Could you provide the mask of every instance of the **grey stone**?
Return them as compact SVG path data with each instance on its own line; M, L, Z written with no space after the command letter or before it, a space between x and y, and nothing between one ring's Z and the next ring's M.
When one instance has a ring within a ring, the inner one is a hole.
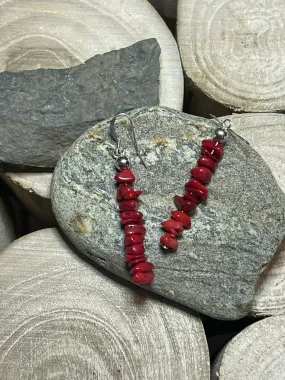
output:
M261 267L272 257L285 233L285 196L278 186L266 164L247 142L233 132L229 136L224 155L209 185L209 196L206 204L200 204L192 220L192 229L184 231L177 253L167 255L160 250L159 240L162 233L160 222L169 218L170 211L175 208L172 197L176 194L183 195L184 185L189 179L189 169L194 167L200 153L201 139L212 137L216 126L212 121L164 108L154 107L135 110L130 113L135 126L138 143L148 167L144 168L136 156L129 132L129 125L125 118L120 119L117 130L133 161L131 167L136 177L135 188L143 190L140 207L146 219L146 251L150 261L156 266L154 283L146 287L152 291L212 317L223 319L238 319L247 314ZM115 168L111 153L114 144L109 137L109 120L100 123L81 136L61 158L54 172L52 191L52 202L54 213L63 231L77 248L103 267L126 279L131 280L124 262L123 233L120 227L117 201L115 196L116 188L114 180Z
M160 47L155 39L147 39L139 42L129 47L101 55L97 55L76 67L65 69L43 69L18 72L6 72L0 73L0 163L2 167L11 168L34 168L48 169L54 167L60 155L84 132L91 126L121 111L128 111L137 107L159 105L159 99Z

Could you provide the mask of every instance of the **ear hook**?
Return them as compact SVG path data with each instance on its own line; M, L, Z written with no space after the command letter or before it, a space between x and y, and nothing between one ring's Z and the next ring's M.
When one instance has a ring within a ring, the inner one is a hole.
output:
M227 130L231 127L231 123L230 119L226 119L222 121L218 119L215 115L211 114L210 115L218 124L222 126L223 129Z
M125 113L118 113L111 121L110 130L110 134L113 139L117 142L117 146L114 152L117 154L123 154L123 150L120 145L121 145L121 141L115 129L115 122L116 118L120 116L124 116L129 120L131 127L132 133L132 137L137 156L139 157L141 162L146 169L147 167L147 166L142 157L139 151L135 133L135 129L132 121L130 117Z

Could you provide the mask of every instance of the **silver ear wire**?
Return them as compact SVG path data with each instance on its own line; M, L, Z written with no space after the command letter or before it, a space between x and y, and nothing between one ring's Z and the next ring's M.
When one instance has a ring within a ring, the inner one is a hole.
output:
M220 139L221 140L226 141L228 137L228 130L231 126L231 121L228 119L226 119L222 121L220 120L215 116L211 114L209 115L218 123L219 127L215 129L216 138Z
M139 157L141 162L144 166L146 168L148 167L147 166L142 157L139 151L135 133L135 129L132 121L130 117L125 113L119 113L111 120L110 127L110 136L115 140L117 144L115 149L113 152L113 157L117 159L120 157L125 156L125 152L121 146L121 141L115 129L115 122L118 117L123 116L127 118L131 126L132 136L133 143L136 151L137 156Z

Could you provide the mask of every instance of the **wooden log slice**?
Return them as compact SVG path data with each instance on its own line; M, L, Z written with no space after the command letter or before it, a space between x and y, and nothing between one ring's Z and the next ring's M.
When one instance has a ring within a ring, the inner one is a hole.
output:
M71 249L62 238L56 229L45 229L28 235L16 241L0 254L1 273L0 278L1 299L0 308L0 368L1 380L36 379L40 380L63 379L75 380L88 379L128 380L171 379L207 380L209 376L209 359L204 330L200 319L196 316L153 298L149 293L129 287L112 279L95 268Z
M245 114L239 115L235 114L228 117L231 121L233 130L239 134L249 142L267 163L271 170L280 188L285 192L285 115L279 114ZM261 272L259 280L257 284L255 296L252 303L251 310L251 315L260 317L269 315L285 314L285 238L275 255L269 264L261 268Z
M285 372L285 352L284 348L285 342L285 316L281 316L271 317L255 323L246 328L229 342L224 348L218 356L212 368L211 375L211 380L283 380Z
M283 0L246 1L242 0L229 1L223 0L178 0L178 26L177 30L178 40L183 66L191 87L199 90L201 95L199 99L200 111L203 106L210 107L207 98L232 109L240 111L261 112L271 112L285 109L285 42L283 36L283 27L285 15L285 4ZM219 110L219 105L215 104Z
M3 0L0 5L0 71L19 71L27 69L50 68L62 68L76 65L95 55L128 46L140 40L155 37L161 46L160 104L166 106L180 110L183 102L183 78L179 54L175 40L163 21L151 5L145 0L130 0L123 2L116 0L105 2L98 0L85 1L69 0L52 1L42 0ZM7 182L29 209L48 226L54 226L55 222L51 213L49 194L50 174L41 175L9 173Z

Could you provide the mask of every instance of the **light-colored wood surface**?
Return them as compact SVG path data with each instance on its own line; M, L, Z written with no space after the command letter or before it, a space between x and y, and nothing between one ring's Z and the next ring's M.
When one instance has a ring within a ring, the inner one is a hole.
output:
M212 368L211 380L284 380L285 376L285 316L270 317L255 323L245 329L230 341L218 356Z
M184 88L182 70L177 45L171 33L161 18L147 0L130 0L126 1L116 0L105 1L95 0L61 0L57 1L37 0L5 0L0 3L0 71L19 71L27 69L36 69L44 67L60 68L74 66L97 54L102 54L106 52L128 46L140 40L155 37L161 46L160 104L179 110L182 108ZM55 222L51 212L49 190L50 174L26 174L8 173L6 181L17 195L32 212L36 216L45 222L47 226L54 226ZM173 3L173 1L166 1L165 6Z
M248 141L267 163L271 170L280 188L285 192L285 115L277 114L243 114L241 115L235 114L227 118L231 119L233 130L239 134ZM251 310L251 315L258 316L285 314L285 239L276 254L266 268L261 273L257 286L255 296L252 303Z
M186 75L191 81L191 85L200 89L205 94L222 104L235 110L258 112L271 112L285 109L285 41L283 37L283 28L285 13L285 4L283 0L246 1L242 0L231 1L223 0L178 0L177 30L178 42L182 60ZM203 108L205 97L200 99Z
M64 241L56 229L45 229L26 236L16 241L0 254L0 267L6 269L1 271L0 280L1 301L0 306L0 367L1 379L10 380L30 379L45 380L119 379L126 380L168 380L209 380L209 362L208 351L202 323L198 317L155 299L138 288L134 290L107 277L77 255Z
M9 245L15 238L15 232L14 227L11 220L6 207L5 204L1 198L0 199L0 251L1 251Z

